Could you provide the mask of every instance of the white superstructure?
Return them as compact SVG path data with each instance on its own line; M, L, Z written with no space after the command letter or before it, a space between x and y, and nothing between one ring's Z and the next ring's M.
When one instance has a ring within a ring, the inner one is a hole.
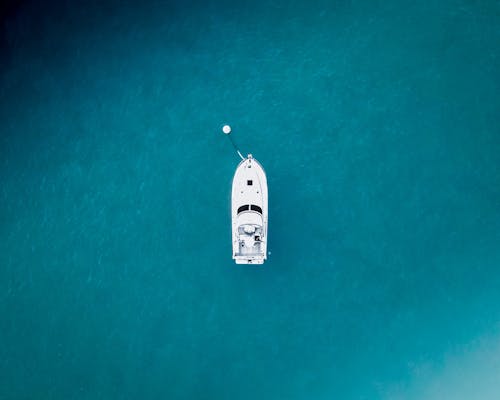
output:
M268 198L267 179L264 171L261 165L249 154L247 158L240 162L235 172L232 187L232 207L231 211L232 219L232 238L233 258L237 264L263 264L267 257L267 249L268 207Z

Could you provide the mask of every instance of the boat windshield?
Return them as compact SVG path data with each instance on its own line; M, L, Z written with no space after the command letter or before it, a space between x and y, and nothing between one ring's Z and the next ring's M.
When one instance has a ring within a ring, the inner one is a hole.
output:
M251 205L250 207L252 211L256 211L260 213L261 214L262 214L262 210L261 207L260 207L256 205Z
M239 214L244 211L248 211L249 209L249 205L242 205L244 206L240 206L237 211L237 214Z
M255 211L261 214L262 214L262 208L256 205L242 205L244 206L240 206L237 211L237 214L239 214L242 212L250 210Z

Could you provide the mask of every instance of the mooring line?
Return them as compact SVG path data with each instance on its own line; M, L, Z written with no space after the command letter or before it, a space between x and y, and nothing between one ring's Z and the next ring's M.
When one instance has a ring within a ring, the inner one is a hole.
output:
M235 150L242 160L246 160L245 159L241 153L230 135L231 133L231 127L228 125L224 125L222 129L223 133L228 137L231 143Z

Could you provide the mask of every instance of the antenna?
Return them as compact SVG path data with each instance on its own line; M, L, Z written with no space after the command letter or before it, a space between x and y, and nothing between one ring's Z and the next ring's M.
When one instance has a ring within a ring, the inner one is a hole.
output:
M244 158L230 135L232 131L230 126L228 125L224 125L222 129L223 133L227 136L235 150L242 160L245 160L245 158Z

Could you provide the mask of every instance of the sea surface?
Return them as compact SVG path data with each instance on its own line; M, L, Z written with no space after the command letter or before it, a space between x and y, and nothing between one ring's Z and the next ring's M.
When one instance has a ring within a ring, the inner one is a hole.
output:
M39 399L349 400L354 399L395 400L498 399L500 374L500 4L498 0L387 1L315 1L293 0L251 1L10 1L2 10L0 65L0 400ZM231 257L230 204L231 182L239 158L220 128L226 123L233 127L232 137L243 154L252 153L266 169L269 187L269 258L262 267L235 265Z

